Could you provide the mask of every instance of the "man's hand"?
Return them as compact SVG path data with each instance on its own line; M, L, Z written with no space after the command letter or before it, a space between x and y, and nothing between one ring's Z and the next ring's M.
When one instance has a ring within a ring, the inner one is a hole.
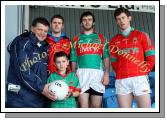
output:
M109 83L109 74L104 74L102 84L104 85L108 85Z
M56 95L48 89L50 84L49 83L45 85L43 90L42 94L48 98L54 101L56 100Z
M108 85L109 83L109 77L110 65L110 61L109 57L104 59L105 71L103 78L102 84L104 85Z

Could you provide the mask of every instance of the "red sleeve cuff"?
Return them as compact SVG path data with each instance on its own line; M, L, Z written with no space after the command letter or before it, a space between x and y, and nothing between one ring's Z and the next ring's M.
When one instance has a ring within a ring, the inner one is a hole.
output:
M76 87L75 92L81 92L81 89L77 88Z

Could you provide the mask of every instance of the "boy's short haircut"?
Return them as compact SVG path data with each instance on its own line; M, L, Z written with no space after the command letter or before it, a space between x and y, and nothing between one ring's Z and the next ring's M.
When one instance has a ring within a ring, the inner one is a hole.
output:
M53 19L57 18L62 20L63 25L64 24L64 20L63 16L62 16L59 14L52 16L51 21L52 24Z
M47 19L43 17L38 17L34 19L32 23L32 26L35 27L36 27L38 23L40 23L44 25L49 27L50 25Z
M126 9L123 7L116 9L114 13L115 20L116 18L116 17L120 15L121 13L125 13L128 17L131 16L131 15L128 9Z
M56 59L59 57L66 57L69 61L69 58L67 54L65 52L61 51L60 52L56 52L54 56L54 62L56 62Z
M85 13L84 11L80 17L80 23L82 23L82 21L83 17L88 16L92 16L93 20L93 22L95 22L95 18L94 14L89 11L86 11Z

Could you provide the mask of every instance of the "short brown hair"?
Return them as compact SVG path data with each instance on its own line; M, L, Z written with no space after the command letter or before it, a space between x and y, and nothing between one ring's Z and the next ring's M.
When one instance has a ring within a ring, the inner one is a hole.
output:
M50 25L46 18L42 17L38 17L34 19L32 23L32 26L35 27L36 27L38 23L40 23L44 25L49 27Z
M80 23L82 23L82 21L83 17L88 16L92 16L93 20L94 23L95 21L95 17L93 13L89 11L86 11L85 13L84 11L80 17Z
M115 20L116 18L116 17L120 15L121 13L125 13L128 17L131 16L131 15L128 9L126 9L123 7L116 9L114 13Z
M69 59L69 57L65 52L61 51L60 52L56 52L54 56L54 61L56 64L56 59L59 57L66 57L68 61Z
M57 18L62 20L63 25L64 24L64 20L63 16L62 16L59 14L52 16L51 21L52 24L53 19Z

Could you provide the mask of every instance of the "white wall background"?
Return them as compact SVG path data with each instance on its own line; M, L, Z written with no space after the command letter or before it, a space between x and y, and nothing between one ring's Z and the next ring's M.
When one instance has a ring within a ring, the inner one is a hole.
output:
M18 6L14 5L8 5L6 6L5 7L5 81L7 80L7 76L9 64L9 57L10 57L8 52L7 50L7 46L18 34L18 18L19 20L18 13Z
M7 46L17 35L18 29L17 31L18 27L17 29L18 23L18 17L17 10L17 6L13 5L7 5L5 8L5 49L6 47L5 52L5 67L6 65L5 72L5 80L7 76L7 74L9 63L9 53L7 51Z

